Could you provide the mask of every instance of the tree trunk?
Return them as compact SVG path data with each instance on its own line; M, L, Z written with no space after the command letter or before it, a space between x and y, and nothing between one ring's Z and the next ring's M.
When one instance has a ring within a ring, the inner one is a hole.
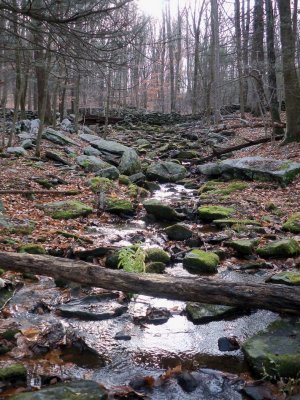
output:
M137 293L177 300L231 305L247 309L252 308L266 309L277 312L286 312L294 314L300 314L300 288L274 284L250 284L219 281L202 278L182 278L152 274L138 274L108 269L84 262L48 256L14 253L0 252L0 264L1 268L19 272L50 276L57 279L59 278L95 287L100 287L110 290L120 290L126 292Z
M295 64L295 41L293 33L291 15L290 0L277 0L280 16L280 29L282 52L283 75L284 79L285 97L287 128L285 142L300 141L300 89Z
M242 65L242 58L241 37L240 15L240 0L235 0L235 31L236 37L237 59L237 68L238 72L239 88L239 98L240 106L241 118L245 120L245 115L244 94L244 83Z

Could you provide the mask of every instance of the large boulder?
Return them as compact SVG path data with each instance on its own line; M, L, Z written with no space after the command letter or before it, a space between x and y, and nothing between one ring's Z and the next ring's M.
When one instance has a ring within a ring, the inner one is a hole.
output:
M174 225L167 227L164 231L167 235L170 240L174 240L181 241L186 240L192 237L193 233L188 227L182 224L174 224Z
M198 213L201 220L205 221L210 222L217 219L222 219L230 217L235 211L235 209L231 207L216 206L210 205L208 206L203 206L198 208Z
M188 270L188 272L195 274L208 273L217 273L217 266L219 262L219 258L218 255L212 252L207 252L199 249L195 249L187 253L183 261L183 267Z
M146 175L148 179L152 180L156 180L160 182L176 182L182 179L186 176L187 172L186 168L179 164L173 162L167 161L163 161L150 165L146 171Z
M163 203L158 200L150 199L151 200L146 200L143 204L144 208L146 209L147 213L153 215L157 220L176 221L183 219L183 215L179 213L170 206L167 205Z
M228 179L244 179L268 181L274 181L282 184L286 184L292 181L294 177L300 173L300 164L289 160L277 160L257 156L253 157L246 157L238 159L229 159L216 163L210 163L202 165L198 167L198 172L210 177L215 177L222 176Z
M101 158L94 156L81 155L76 158L76 162L83 168L87 171L90 172L95 172L102 169L106 168L110 166L111 165L101 159Z
M47 128L43 133L43 138L53 143L63 146L67 145L71 145L80 146L76 142L68 137L62 133L53 129L54 128Z
M73 200L68 201L62 201L47 203L42 205L42 207L46 213L50 215L54 219L71 219L76 218L82 216L86 216L94 211L92 208L79 201Z
M8 147L6 150L7 153L16 155L17 156L23 156L27 155L27 151L23 148L25 147Z
M295 378L298 376L300 369L300 322L296 320L289 321L277 321L270 325L266 332L262 332L249 339L243 344L242 348L246 358L255 373L258 377L268 376L277 379L281 377L291 378Z
M267 258L281 258L294 256L298 254L300 254L300 247L298 243L295 239L281 239L283 240L279 240L268 243L263 246L257 248L257 254L262 257Z

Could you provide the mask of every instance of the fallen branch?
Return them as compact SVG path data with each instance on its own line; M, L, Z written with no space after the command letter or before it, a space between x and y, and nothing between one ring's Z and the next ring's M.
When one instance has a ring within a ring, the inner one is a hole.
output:
M8 189L6 190L0 190L0 194L12 194L31 195L39 194L54 195L62 195L71 196L76 195L81 193L81 191L77 190L60 191L52 190L33 190L35 189L29 190L12 190Z
M153 274L143 274L127 273L123 271L108 269L84 262L48 256L0 252L0 267L5 269L19 272L50 276L80 283L88 286L99 287L110 290L117 290L134 293L140 293L152 296L185 301L201 302L215 304L223 304L245 308L266 309L277 312L285 312L295 314L300 314L300 288L274 284L258 284L238 282L227 282L198 277L182 278Z

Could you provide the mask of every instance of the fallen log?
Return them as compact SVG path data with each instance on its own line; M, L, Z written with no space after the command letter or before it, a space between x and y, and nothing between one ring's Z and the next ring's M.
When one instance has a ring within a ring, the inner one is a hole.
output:
M99 287L110 290L118 290L126 292L137 293L176 300L189 301L236 306L246 309L266 309L277 312L300 314L300 287L289 287L285 285L271 284L257 284L238 282L227 282L199 277L183 278L153 274L143 274L129 273L118 270L112 270L84 262L48 256L16 253L0 252L0 267L9 270L18 272L49 276L55 278L59 278L80 283L88 286Z
M252 141L248 140L246 141L248 142L237 145L219 150L217 150L213 148L213 154L210 155L199 160L197 160L197 164L199 164L213 160L215 158L219 158L223 155L236 151L249 147L260 144L266 143L272 140L273 139L269 137L265 137ZM275 140L282 140L283 136L278 135L273 138Z
M50 190L34 190L36 189L28 190L13 190L7 189L5 190L0 190L0 195L18 194L25 195L33 195L37 194L48 195L58 195L56 196L62 195L71 196L76 195L81 193L81 191L77 190L68 190L64 191Z

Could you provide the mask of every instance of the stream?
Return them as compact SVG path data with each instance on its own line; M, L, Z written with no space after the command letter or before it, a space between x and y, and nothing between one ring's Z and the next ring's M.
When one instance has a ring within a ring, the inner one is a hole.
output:
M90 379L99 382L109 389L130 383L138 389L151 391L150 399L191 399L245 399L239 391L241 383L236 376L242 374L251 376L241 350L227 351L219 351L218 338L234 336L241 343L261 330L265 329L270 323L279 318L277 314L263 309L249 313L239 313L225 319L201 324L195 324L187 318L185 311L186 303L140 295L133 295L128 302L118 293L109 294L99 289L81 288L75 285L71 290L71 298L66 297L66 289L57 287L52 279L41 276L38 281L27 280L25 285L17 291L9 303L10 318L20 324L23 330L41 326L56 327L46 340L61 344L58 352L54 350L45 356L41 350L37 351L35 356L22 359L30 372L31 379L27 385L38 386L44 376L58 376L62 379ZM111 226L91 227L91 232L115 246L127 246L141 241L143 247L159 246L163 248L166 239L159 229L167 225L136 218ZM173 369L179 366L185 371L193 371L193 378L201 382L193 391L177 380L171 379L150 389L139 388L139 379L149 376L157 379L169 369ZM153 194L153 198L178 204L185 203L187 199L193 203L193 191L179 185L165 184ZM227 281L264 282L267 271L253 273L220 267L217 277ZM166 274L180 276L193 276L183 269L181 262L175 262L167 267ZM200 225L196 228L205 235L217 236L219 231ZM87 314L80 314L82 318L75 318L72 309L90 312L97 314L92 321ZM144 319L149 310L161 310L153 319ZM65 338L68 334L76 338L71 346L65 346ZM0 356L0 366L10 360L10 355ZM22 358L22 350L16 350L12 352L15 359ZM61 305L66 299L72 301Z

